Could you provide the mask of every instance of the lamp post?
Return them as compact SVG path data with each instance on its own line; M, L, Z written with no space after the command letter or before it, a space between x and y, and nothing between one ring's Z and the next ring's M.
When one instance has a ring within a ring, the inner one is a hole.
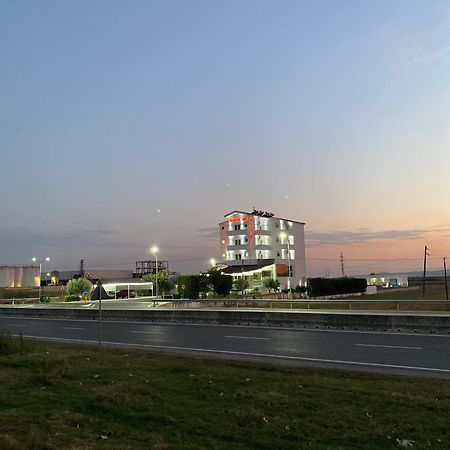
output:
M446 257L443 258L444 269L445 285L446 294L446 298L447 302L449 300L448 287L447 276L447 272Z
M42 271L42 264L45 262L49 262L51 258L47 257L43 260L39 260L35 257L33 257L32 260L34 262L39 262L39 302L41 299L41 287L42 281L41 283Z
M288 260L288 278L287 282L288 294L289 298L291 298L291 269L290 250L290 243L288 234L286 232L282 232L281 234L280 232L280 237L283 241L285 238L287 242Z
M213 258L211 258L210 261L211 266L214 268L216 265L216 260Z
M156 264L155 275L156 292L156 297L158 297L158 254L159 250L157 246L156 245L151 248L151 252L155 255L155 266Z

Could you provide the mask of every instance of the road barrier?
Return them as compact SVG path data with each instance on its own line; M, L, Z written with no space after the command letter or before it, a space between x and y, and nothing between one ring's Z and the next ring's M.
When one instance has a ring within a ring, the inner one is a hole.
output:
M145 310L129 310L103 309L102 316L103 321L129 321L159 323L184 323L207 324L272 326L294 328L338 329L388 331L429 332L450 333L450 315L407 313L395 313L384 312L380 313L356 312L349 313L345 312L301 311L268 311L244 309L240 310L232 309L211 309L153 308ZM1 325L1 316L13 316L81 320L98 320L98 309L52 308L12 308L2 307L0 311L0 327Z
M0 299L0 304L13 304L11 305L18 304L32 304L39 303L39 298L11 298L9 299Z

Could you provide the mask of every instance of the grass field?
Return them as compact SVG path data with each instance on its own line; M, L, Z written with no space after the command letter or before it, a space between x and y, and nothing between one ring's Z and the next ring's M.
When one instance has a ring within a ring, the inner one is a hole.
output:
M411 440L414 448L450 449L450 382L442 380L414 379L332 371L281 369L269 367L155 355L146 352L105 349L100 351L87 347L22 341L2 335L0 341L0 449L200 449L395 449Z

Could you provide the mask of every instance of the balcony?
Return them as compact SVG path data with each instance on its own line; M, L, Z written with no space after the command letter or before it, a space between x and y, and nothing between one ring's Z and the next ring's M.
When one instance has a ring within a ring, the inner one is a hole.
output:
M272 248L271 245L267 244L259 244L255 242L255 249L258 250L269 250L269 252Z
M231 244L233 245L227 245L227 251L231 251L248 250L249 248L248 243L244 243L244 244L237 245Z
M230 236L247 235L248 233L248 228L243 228L239 230L234 230L234 228L230 230L229 228L227 231L227 235Z
M267 230L263 229L255 229L254 232L255 235L268 236L272 235L271 234L271 232L268 228Z

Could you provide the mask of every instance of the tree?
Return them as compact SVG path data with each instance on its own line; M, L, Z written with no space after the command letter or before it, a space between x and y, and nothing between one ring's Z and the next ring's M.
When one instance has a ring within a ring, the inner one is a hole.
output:
M67 282L66 290L69 295L81 296L84 293L82 292L86 292L90 293L91 292L93 287L91 282L85 278L79 278L75 279L76 278L69 280L68 284Z
M195 299L199 298L201 282L201 275L180 275L177 280L178 288L178 293L184 298Z
M267 290L268 288L269 293L270 293L272 289L275 293L277 291L280 285L280 284L279 280L276 280L272 278L268 277L264 278L263 277L262 283L263 281L263 285Z
M215 288L215 292L219 295L224 297L229 295L232 289L233 285L233 280L232 276L228 275L222 275L220 282Z
M168 270L162 270L155 274L147 274L142 277L145 281L153 283L154 291L157 283L158 285L158 291L162 294L163 298L165 294L170 292L174 287L173 283L170 279L170 274Z
M216 268L211 268L205 276L207 277L210 288L218 295L227 296L231 291L233 284L233 278L229 275L223 274L221 270Z
M244 278L240 277L241 278L237 278L234 283L234 289L242 292L242 295L244 295L244 291L248 289L249 287L249 281Z

